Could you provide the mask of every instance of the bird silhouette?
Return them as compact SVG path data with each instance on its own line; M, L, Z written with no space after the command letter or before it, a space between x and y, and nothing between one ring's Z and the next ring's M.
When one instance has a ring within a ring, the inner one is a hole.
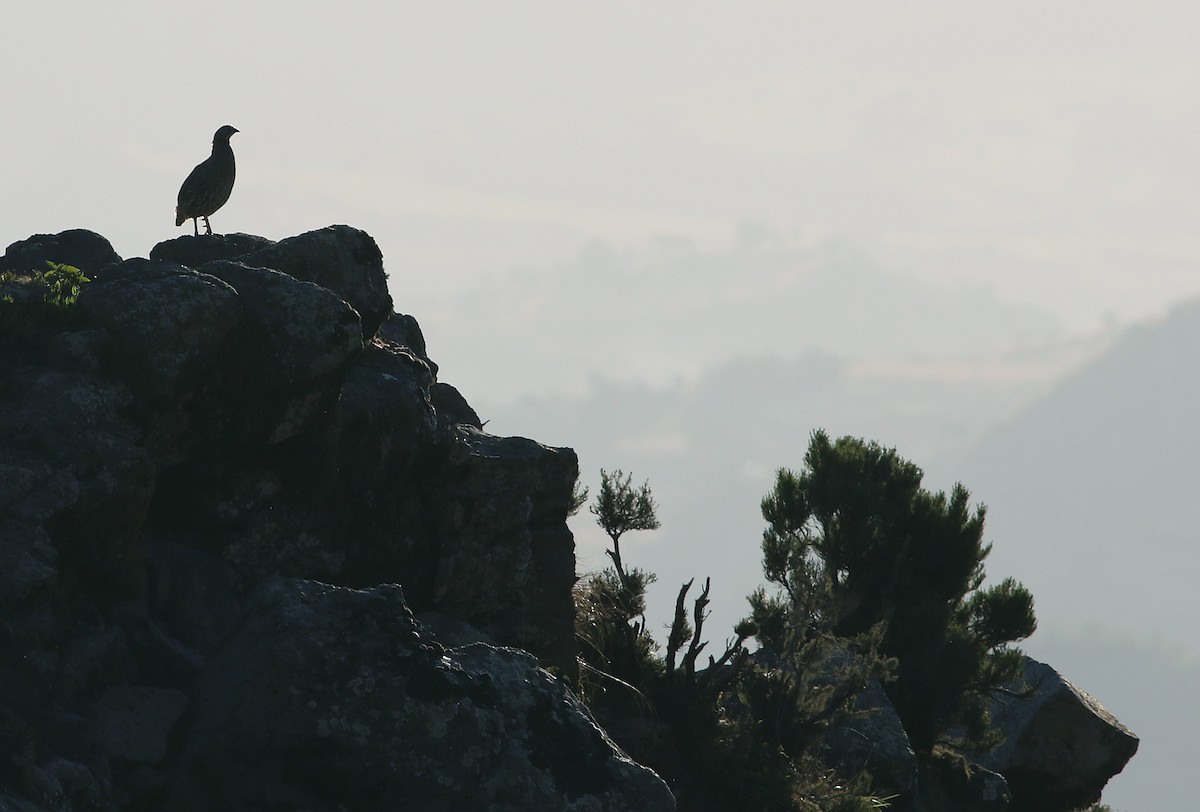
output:
M207 235L212 233L208 217L226 203L230 196L234 184L236 171L234 155L229 142L232 135L240 131L226 124L218 129L214 135L211 155L193 169L182 184L177 198L176 225L180 227L187 218L193 219L195 235L199 236L198 219L204 218Z

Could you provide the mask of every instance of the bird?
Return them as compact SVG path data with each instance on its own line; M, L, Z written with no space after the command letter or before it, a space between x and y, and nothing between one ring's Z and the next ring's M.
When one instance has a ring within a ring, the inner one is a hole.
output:
M240 131L230 125L226 125L219 128L214 135L211 155L192 170L183 183L178 193L176 213L176 226L182 225L187 218L193 219L195 236L199 236L198 219L204 218L206 233L211 236L212 232L208 217L225 204L229 198L234 184L236 171L234 155L229 142L232 135Z

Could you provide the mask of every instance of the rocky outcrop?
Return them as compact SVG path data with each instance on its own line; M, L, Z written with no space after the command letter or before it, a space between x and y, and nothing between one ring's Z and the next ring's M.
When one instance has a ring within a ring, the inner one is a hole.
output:
M1021 803L1014 804L1008 784L1004 776L961 758L942 757L927 760L922 771L920 793L914 803L914 812L1005 812L1026 809Z
M864 771L870 774L882 795L911 800L918 788L918 760L897 712L879 681L872 678L856 698L850 715L840 724L833 727L824 738L828 759L842 775L854 775Z
M663 781L618 750L567 688L576 676L573 539L565 523L579 467L572 450L490 435L462 393L439 378L415 317L394 313L378 246L361 230L333 226L278 242L251 235L184 237L157 245L148 259L121 260L104 238L84 230L37 236L9 247L0 270L44 270L46 261L76 265L90 277L73 306L39 310L40 287L11 279L0 307L23 318L0 321L0 812L187 809L424 810L671 810L675 802ZM825 737L827 763L843 774L870 772L902 809L1060 812L1091 803L1137 749L1137 738L1047 666L1027 660L1025 681L1008 687L991 709L1006 742L993 752L918 759L881 685L870 683L847 721ZM640 718L629 727L650 730L662 722Z
M379 249L362 231L338 225L276 243L247 235L181 238L157 246L149 259L120 260L102 238L86 231L42 236L11 246L0 266L37 269L47 260L77 265L91 278L75 305L28 339L0 345L0 810L300 808L309 809L669 809L674 805L660 780L616 751L554 673L574 676L573 540L565 522L578 469L574 453L524 439L490 437L461 394L439 381L415 318L393 314ZM447 648L409 612L424 612L463 639L495 642Z
M975 757L981 765L1004 775L1022 812L1051 812L1083 808L1099 801L1104 785L1125 766L1137 751L1139 739L1093 698L1074 686L1049 666L1026 657L1023 681L1008 695L998 697L991 705L992 722L1006 735L1002 744L993 751Z
M990 702L990 720L1002 743L984 754L949 746L933 758L919 758L912 750L901 721L882 686L872 680L857 697L851 715L830 730L824 738L826 760L842 775L870 772L878 790L893 797L900 808L926 812L988 812L995 809L1016 812L1068 812L1096 804L1106 783L1122 770L1137 749L1139 739L1091 697L1076 688L1047 665L1026 657L1022 676L1001 688ZM962 730L950 734L948 741L959 740Z
M109 241L100 235L84 229L73 229L55 234L39 234L9 245L5 253L0 259L0 271L14 271L45 270L47 261L59 264L71 265L89 272L94 272L122 260Z
M363 810L408 809L519 810L668 810L674 804L663 782L616 751L561 681L549 675L525 652L479 644L446 649L431 639L409 613L399 587L384 586L358 591L306 581L271 578L255 590L245 619L204 671L193 692L196 719L183 742L169 808L176 810L246 809Z
M211 239L193 236L180 238L157 245L150 253L151 260L167 260L210 272L205 266L208 262L236 261L249 266L275 269L301 281L312 282L334 293L352 307L361 319L364 336L371 337L392 313L392 301L388 290L382 255L374 240L363 231L346 226L331 226L276 242L252 235L238 234Z

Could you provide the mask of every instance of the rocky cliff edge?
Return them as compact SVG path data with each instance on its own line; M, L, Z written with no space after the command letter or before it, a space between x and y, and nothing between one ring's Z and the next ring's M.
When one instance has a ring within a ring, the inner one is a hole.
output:
M415 318L394 313L380 251L370 236L352 227L334 226L276 242L245 234L181 238L157 245L148 258L122 260L103 237L83 230L36 236L11 246L0 261L0 297L37 302L37 282L26 273L52 262L76 266L90 278L73 304L42 317L0 324L0 811L167 809L669 810L675 805L663 782L615 748L565 686L575 673L573 540L566 523L578 467L572 450L488 434L459 392L439 380Z

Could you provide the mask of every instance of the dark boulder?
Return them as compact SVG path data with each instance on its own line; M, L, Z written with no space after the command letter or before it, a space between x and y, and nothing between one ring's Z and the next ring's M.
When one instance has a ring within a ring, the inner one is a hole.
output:
M912 798L918 786L918 761L899 716L879 681L872 679L856 698L850 715L825 735L826 760L833 764L839 775L855 775L865 771L874 779L876 789L886 796L894 795L906 799Z
M318 285L297 280L290 275L265 267L251 266L236 262L214 262L203 265L200 270L225 282L236 291L246 311L245 351L255 354L257 370L271 384L293 386L320 379L342 368L347 360L362 348L362 334L358 315L344 300Z
M616 750L563 683L538 668L535 660L522 652L478 644L450 650L427 638L409 612L399 587L385 585L359 591L291 579L269 579L253 594L249 615L211 660L192 693L197 720L183 740L169 808L182 811L220 808L334 810L420 809L426 812L470 810L598 810L644 812L673 810L674 802L663 781Z
M236 290L212 276L200 274L174 263L132 259L99 272L80 292L79 307L92 323L104 328L113 341L108 355L123 366L122 370L136 389L159 401L177 401L185 398L222 355L231 332L241 319L241 306Z
M509 644L530 650L571 677L575 672L574 599L567 581L573 586L575 562L573 536L562 519L569 510L573 484L578 475L578 458L570 448L552 448L521 437L500 438L462 426L456 431L465 441L466 456L453 470L438 499L441 555L430 608L464 620Z
M331 290L357 311L361 318L363 336L370 338L392 313L392 300L388 290L382 255L376 241L363 231L344 225L335 225L282 240L273 245L243 256L238 260L247 264L276 269L301 280L311 282Z
M449 424L468 426L482 430L483 424L479 416L457 389L449 384L441 382L435 382L430 387L430 398L439 415L443 416Z
M46 271L48 262L71 265L78 268L88 275L121 261L121 257L117 254L108 240L95 232L82 229L73 229L54 234L39 234L9 245L0 261L0 271Z
M237 260L250 253L275 244L272 240L260 236L241 233L194 236L187 235L159 243L152 248L149 256L150 260L169 262L195 269L208 262Z
M12 302L0 367L0 810L255 808L256 792L289 808L396 808L393 800L414 799L407 809L670 809L672 801L662 782L615 751L565 687L517 645L568 681L576 675L574 542L566 523L578 470L575 453L521 438L492 438L456 389L438 382L416 319L390 314L390 300L375 295L385 279L373 240L353 229L335 228L275 245L242 235L182 239L156 248L155 257L96 267L75 303L49 309L35 298ZM420 610L453 641L495 642L444 651L407 614ZM364 338L360 312L389 323L382 336ZM217 257L245 258L247 247L261 260L289 266L291 273ZM379 701L363 692L367 676L377 679ZM253 678L267 672L282 695ZM235 736L235 718L253 726Z
M915 812L1006 812L1011 809L1012 795L1005 777L980 765L959 757L945 754L926 759L921 772L920 785L920 795L915 804ZM1015 809L1024 810L1025 806L1019 806Z
M397 313L393 313L381 324L377 333L378 337L389 342L410 348L418 357L427 358L425 340L420 327L415 318L411 316Z
M1104 785L1125 766L1137 751L1139 739L1093 698L1077 688L1048 665L1026 657L1022 681L991 703L992 723L1004 733L1004 742L992 752L973 756L982 765L1006 776L1016 805L1024 812L1058 812L1083 808L1099 801Z
M187 236L160 243L151 250L150 259L174 262L197 269L211 261L235 261L248 266L268 268L285 273L301 281L310 282L330 290L351 306L360 316L363 336L369 339L392 313L392 300L388 290L382 255L374 239L361 230L345 225L333 225L276 242L248 234Z

